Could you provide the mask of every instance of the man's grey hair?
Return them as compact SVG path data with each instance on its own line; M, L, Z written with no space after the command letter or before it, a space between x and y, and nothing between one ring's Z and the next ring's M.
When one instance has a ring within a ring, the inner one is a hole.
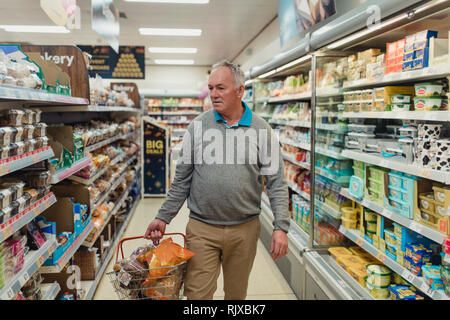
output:
M245 74L242 70L238 64L234 64L226 60L224 60L217 63L212 66L211 72L220 67L226 67L230 69L231 73L232 73L234 86L236 89L240 87L245 85Z

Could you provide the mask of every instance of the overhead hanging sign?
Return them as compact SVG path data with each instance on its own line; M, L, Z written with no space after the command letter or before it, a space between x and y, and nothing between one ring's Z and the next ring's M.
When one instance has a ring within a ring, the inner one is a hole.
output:
M89 75L94 78L97 74L105 79L145 79L145 46L120 46L118 55L110 46L95 46L77 45L81 50L92 56L89 62L90 66Z
M120 32L119 17L119 12L117 8L113 5L113 0L92 0L92 29L100 35L111 47L116 53L119 53L119 36Z
M278 5L279 26L281 47L289 40L301 33L332 16L336 13L336 9L335 0L279 0Z
M143 139L143 176L144 196L166 196L168 191L168 143L168 133L167 129L153 122L151 118L147 117L143 117L143 128L144 132Z

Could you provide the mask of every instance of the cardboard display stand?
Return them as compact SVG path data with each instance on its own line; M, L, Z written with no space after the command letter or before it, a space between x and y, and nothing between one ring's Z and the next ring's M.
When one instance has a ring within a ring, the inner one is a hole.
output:
M137 85L134 83L128 82L130 83L120 83L116 82L110 84L110 89L113 90L120 92L126 92L128 96L128 98L132 100L133 101L136 108L140 108L140 97Z
M89 82L89 78L87 68L84 57L80 49L75 46L49 46L27 45L21 45L20 48L29 58L40 66L44 75L46 83L55 86L58 79L60 85L67 86L70 82L71 90L71 96L89 99L90 95Z

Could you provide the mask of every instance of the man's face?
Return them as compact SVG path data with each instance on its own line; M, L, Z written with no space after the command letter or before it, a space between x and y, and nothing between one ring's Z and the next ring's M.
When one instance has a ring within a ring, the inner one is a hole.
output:
M225 112L231 110L237 106L241 106L241 100L243 95L244 89L243 85L237 89L234 86L232 73L230 69L222 66L214 70L210 75L208 83L212 105L215 111L220 113Z

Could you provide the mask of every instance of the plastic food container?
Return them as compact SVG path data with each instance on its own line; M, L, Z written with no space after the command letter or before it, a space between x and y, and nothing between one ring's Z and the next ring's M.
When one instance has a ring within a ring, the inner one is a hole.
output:
M372 296L377 299L387 299L389 296L390 295L389 286L386 286L382 287L373 285L368 281L366 279L366 286Z
M33 138L35 127L34 125L25 125L24 128L24 140L29 140L33 139Z
M402 186L402 176L395 173L390 172L388 175L389 175L389 186L394 187L401 188Z
M384 174L387 171L382 169L373 167L369 167L370 177L371 177L375 180L378 180L379 182L383 182Z
M345 228L351 230L356 229L357 227L357 220L349 219L344 218L346 217L341 217L342 223L344 227Z
M413 127L403 127L399 129L400 136L403 137L408 137L415 138L418 136L418 132L417 128Z
M444 285L443 281L440 276L440 267L438 266L423 266L422 268L423 276L426 282L431 289L436 290L444 290Z
M33 151L39 148L37 148L38 141L36 139L32 139L30 140L29 140L25 142L27 146L27 151L30 152L28 151Z
M368 125L352 124L348 124L348 127L349 131L357 132L370 133L374 133L375 129L376 129L376 125Z
M392 277L395 284L400 285L408 285L408 282L405 280L398 274L394 272Z
M434 213L435 209L435 206L434 193L421 193L423 194L419 194L420 204L420 208L426 210L433 211Z
M23 142L19 142L12 144L12 146L11 147L15 149L14 151L14 155L11 151L10 156L20 155L24 154L27 150L26 149L26 144Z
M415 95L419 97L421 97L440 96L442 93L443 85L439 83L435 82L426 82L422 83L419 83L415 84Z
M365 220L368 222L377 222L377 219L378 215L374 212L369 211L366 209L364 210Z
M441 279L446 281L449 282L450 282L450 266L442 264L440 267L440 273Z
M391 98L391 103L394 104L410 104L412 96L407 94L395 94L390 96Z
M47 128L47 124L43 123L38 123L34 125L33 137L35 138L42 137L46 136Z
M390 295L392 300L424 300L424 295L419 292L412 287L406 284L399 284L395 285L390 285L389 287Z
M24 115L24 111L16 109L8 109L10 110L6 110L1 113L0 121L0 125L7 126L20 126L23 124L22 121Z
M13 129L13 133L11 137L11 143L15 143L23 141L23 134L24 130L23 127L15 127L11 129Z
M0 145L3 146L8 146L12 141L12 137L14 130L14 128L10 127L4 127L0 128Z
M440 110L442 102L442 98L440 97L415 97L414 100L414 109L417 111L429 111L436 110L434 111Z
M397 242L397 238L396 237L393 229L385 229L384 232L385 239L386 243L387 243L393 246L396 246Z
M367 226L366 230L373 233L377 231L377 222L367 221Z
M411 104L409 103L391 103L392 111L410 111L411 109Z
M357 210L355 208L351 207L342 207L341 210L345 219L352 220L356 220L357 218Z
M9 146L5 146L0 148L0 159L6 159L10 157L10 155L11 147Z
M49 171L45 171L41 172L28 172L24 174L24 179L26 180L26 184L33 187L43 187L49 184L50 183L49 178L50 180L51 175Z
M368 275L367 282L371 285L381 287L387 287L391 282L391 276L392 272L386 267L382 265L376 264L370 264L366 266L366 270Z
M427 123L429 124L419 124L418 127L418 136L419 138L430 139L439 139L441 134L442 124L431 124Z
M48 146L49 138L45 136L44 137L40 137L29 141L35 141L35 149L37 149L42 148Z

